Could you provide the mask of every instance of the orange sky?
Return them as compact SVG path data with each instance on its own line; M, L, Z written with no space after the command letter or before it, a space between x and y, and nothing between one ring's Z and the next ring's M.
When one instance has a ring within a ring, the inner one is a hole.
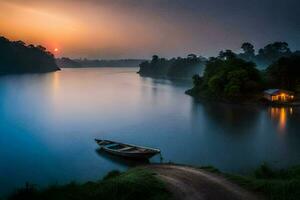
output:
M146 20L149 26L163 24L155 17L149 20L138 17L133 13L130 15L118 14L119 8L104 4L99 5L74 1L66 1L65 3L58 1L52 1L52 3L45 1L26 1L13 0L9 1L0 1L0 34L13 40L22 40L28 43L41 44L54 53L55 48L59 48L58 56L66 55L86 57L98 57L102 56L109 57L122 57L123 51L131 51L133 55L137 50L128 48L135 45L138 48L143 48L150 45L155 42L158 30L151 27L144 26ZM169 27L167 25L164 28L166 31Z
M288 0L284 3L280 0L267 0L263 2L259 0L247 1L227 0L225 5L222 0L175 0L171 1L167 0L0 0L0 34L12 40L22 40L27 43L40 44L53 52L55 48L60 49L55 54L61 56L97 58L148 58L155 53L164 56L184 56L190 53L200 54L206 56L210 56L225 48L229 48L238 51L242 42L248 41L259 47L277 40L284 40L296 47L299 42L299 16L293 14L299 7L296 0ZM281 15L273 15L280 10ZM270 2L273 6L267 9Z

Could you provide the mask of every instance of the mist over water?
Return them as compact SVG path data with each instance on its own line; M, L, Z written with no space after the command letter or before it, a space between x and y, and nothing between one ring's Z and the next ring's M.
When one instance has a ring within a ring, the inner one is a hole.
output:
M6 194L15 188L24 185L26 181L44 186L57 183L66 183L74 180L78 181L97 180L109 171L115 169L124 170L133 164L95 152L97 148L94 137L114 140L122 142L160 148L165 162L169 161L186 164L199 165L212 165L224 171L233 172L246 172L253 169L264 161L278 167L283 167L299 163L300 159L300 108L273 108L233 105L211 102L197 102L183 92L192 86L190 82L174 82L167 80L144 78L136 74L137 68L85 68L83 69L66 69L53 73L29 75L4 76L0 78L0 141L1 148L0 155L0 193ZM151 162L159 162L159 157L154 157Z

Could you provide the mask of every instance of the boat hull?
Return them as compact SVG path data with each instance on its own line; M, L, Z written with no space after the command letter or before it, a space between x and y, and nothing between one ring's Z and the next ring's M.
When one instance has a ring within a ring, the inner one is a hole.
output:
M133 159L140 159L138 160L144 159L148 159L154 156L155 155L160 153L160 149L156 149L134 145L120 143L107 140L101 140L95 139L96 143L100 146L102 150L113 155L126 158ZM111 145L117 145L121 146L126 149L125 147L127 147L129 149L128 151L122 150L122 148L118 149L118 148L115 149L110 146ZM135 149L134 150L130 150L131 149Z
M103 147L101 149L105 150L104 151L114 155L119 156L125 157L133 159L148 159L152 157L158 153L131 153L127 153L116 151Z

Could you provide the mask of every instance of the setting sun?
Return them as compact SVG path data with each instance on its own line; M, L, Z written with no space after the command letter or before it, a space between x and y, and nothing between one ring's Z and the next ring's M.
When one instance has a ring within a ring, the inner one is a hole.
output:
M60 49L56 48L55 47L54 52L58 52L59 50Z

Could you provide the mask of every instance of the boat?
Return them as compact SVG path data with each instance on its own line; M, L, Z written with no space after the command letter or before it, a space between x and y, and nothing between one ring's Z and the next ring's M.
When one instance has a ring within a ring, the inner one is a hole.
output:
M105 151L111 154L123 157L134 159L148 159L157 154L160 154L160 150L158 149L153 148L145 147L117 142L106 140L95 139L96 143Z

